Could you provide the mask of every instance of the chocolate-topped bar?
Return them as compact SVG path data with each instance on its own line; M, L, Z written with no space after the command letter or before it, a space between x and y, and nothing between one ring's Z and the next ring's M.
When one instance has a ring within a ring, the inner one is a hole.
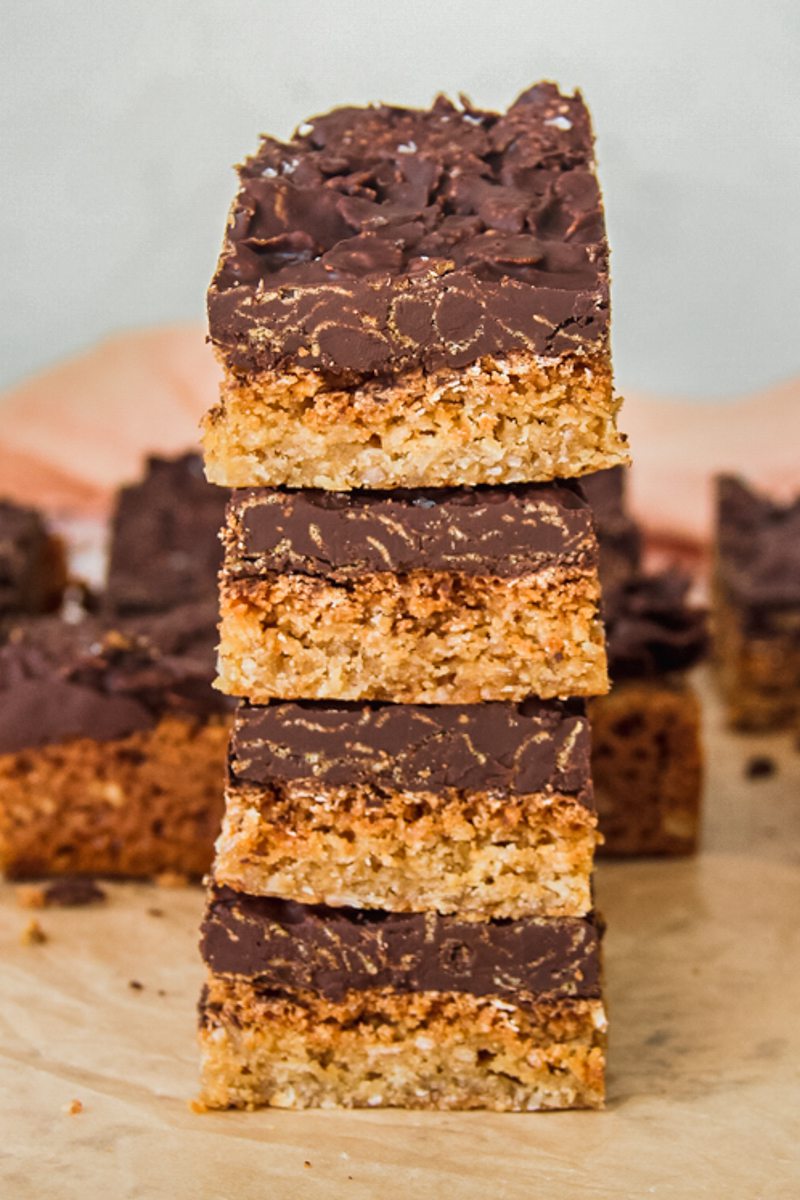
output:
M50 612L57 608L61 600L66 581L66 565L63 545L49 530L41 514L35 509L0 499L0 625L4 625L9 618Z
M215 857L214 878L241 891L302 901L404 911L458 913L465 921L532 915L584 915L592 906L590 878L597 832L590 773L590 731L581 703L529 700L524 703L434 706L338 703L275 703L261 708L240 706L233 728L225 815Z
M340 1104L352 1107L381 1105L432 1108L484 1107L513 1110L601 1105L602 1097L605 1019L600 994L600 938L593 917L473 923L432 913L401 914L307 905L212 888L202 932L202 950L211 975L201 1006L201 1039L204 1057L203 1099L210 1107L246 1107L266 1103L282 1107ZM391 1027L391 1055L384 1033Z
M107 610L119 614L168 610L184 603L214 600L222 553L219 538L227 498L224 492L206 481L200 456L191 452L174 458L148 457L143 479L119 489L112 519L108 574L105 598Z
M215 829L220 817L229 703L210 687L213 676L214 609L208 605L188 605L163 615L112 622L88 616L75 625L54 616L16 626L0 650L0 865L13 876L58 872L148 876L167 869L198 875L208 868Z
M273 699L371 699L405 703L454 703L595 694L606 690L605 658L598 606L597 546L588 504L569 486L555 484L499 489L441 489L333 494L317 490L248 489L234 493L228 509L221 591L220 687L260 704Z
M205 449L210 479L229 486L278 485L324 488L438 486L539 480L578 475L626 460L625 439L618 434L610 365L608 252L589 115L580 95L562 95L552 83L529 88L504 114L454 105L441 96L427 111L385 106L339 108L300 127L288 143L265 136L258 151L239 168L239 185L208 299L210 335L226 374L220 404L206 420Z
M606 606L606 628L612 691L590 702L593 744L592 763L603 853L618 855L687 854L697 848L703 771L699 700L685 674L703 658L707 647L706 612L689 600L690 580L675 568L652 574L638 572L609 596Z
M796 725L800 719L800 498L782 504L750 488L742 479L724 475L717 480L717 535L714 595L715 657L730 724L741 729L773 729Z

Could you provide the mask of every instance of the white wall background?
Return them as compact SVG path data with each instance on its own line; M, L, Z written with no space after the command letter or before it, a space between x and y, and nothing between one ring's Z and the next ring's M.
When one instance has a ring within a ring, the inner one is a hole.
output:
M0 385L10 383L113 330L200 316L235 181L229 166L254 148L261 129L286 136L306 116L340 103L377 100L426 105L437 90L468 93L479 106L505 106L528 84L545 76L584 90L594 113L613 253L616 372L621 386L697 396L738 394L800 371L800 0L315 0L1 0L2 171L0 175L1 319Z

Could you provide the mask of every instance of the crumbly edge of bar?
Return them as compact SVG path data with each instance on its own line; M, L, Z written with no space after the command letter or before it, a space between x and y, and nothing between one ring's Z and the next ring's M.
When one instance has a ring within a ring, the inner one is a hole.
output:
M714 662L726 709L726 719L732 728L744 731L771 731L800 725L800 609L784 614L784 630L777 625L772 633L753 633L747 630L744 613L718 578L714 588Z
M338 1003L305 992L294 996L261 994L248 980L211 976L201 1005L202 1105L209 1108L396 1107L441 1110L482 1109L506 1111L603 1107L604 1097L606 1018L601 999L537 999L518 1005L496 997L478 997L465 993L393 993L389 988L349 993Z
M199 878L209 869L222 811L229 721L219 716L204 722L167 714L154 728L104 742L85 737L0 756L0 863L10 878L63 873L86 873L125 877L149 877L168 870Z
M393 791L369 785L322 786L313 780L256 786L251 784L228 786L222 832L216 844L214 879L244 893L277 896L305 903L384 909L401 912L434 910L472 920L534 916L580 916L592 908L590 879L597 836L595 813L573 796L535 794L511 795L506 791L479 792L448 788L440 792Z
M485 358L462 370L412 371L390 380L377 379L348 390L331 383L323 373L298 367L242 379L227 369L219 403L205 417L203 438L208 479L226 487L267 486L313 487L333 490L515 483L579 476L629 461L626 438L615 427L622 400L614 396L607 354L543 359L524 351L501 358Z
M609 695L591 700L589 710L592 733L592 767L599 826L604 840L600 852L609 855L676 855L692 853L696 849L699 833L703 770L700 705L696 694L686 682L665 680L652 682L626 682L615 686Z
M492 700L521 700L533 694L545 698L602 694L608 687L603 627L598 615L599 585L596 572L548 568L535 574L506 578L441 572L375 573L344 583L295 574L222 582L218 688L257 704L276 699L384 700L401 703L473 703Z

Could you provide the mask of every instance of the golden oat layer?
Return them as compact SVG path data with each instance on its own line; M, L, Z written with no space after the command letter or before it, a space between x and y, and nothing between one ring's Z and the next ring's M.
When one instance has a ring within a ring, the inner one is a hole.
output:
M596 571L550 569L516 577L489 577L420 570L401 576L385 571L342 582L294 574L258 579L227 580L222 583L218 686L224 692L261 704L275 698L342 699L441 704L599 694L607 691L608 683L602 623L598 616L599 588Z
M202 1056L201 1103L210 1108L356 1108L393 1107L448 1110L479 1109L522 1112L547 1109L601 1108L604 1100L606 1020L601 999L543 999L519 1005L500 997L441 992L401 995L385 989L349 992L335 1002L305 992L294 997L262 993L249 981L211 977L201 1005L200 1041Z
M267 787L228 787L222 832L216 844L215 881L252 894L273 895L304 902L406 911L433 910L475 920L534 915L561 916L586 914L592 907L590 879L596 835L596 815L573 797L493 793L448 789L444 792L393 791L360 786L327 787L307 781Z
M199 878L210 867L213 841L220 822L229 723L218 717L203 721L168 714L155 727L103 742L85 736L0 756L0 865L10 877L65 873L84 873L128 877L150 877L169 870Z
M380 489L512 483L574 477L629 461L625 438L615 430L620 400L614 396L606 365L572 357L551 362L521 352L499 359L487 357L463 370L411 371L394 381L368 380L346 390L320 372L298 366L242 378L229 371L218 404L205 418L203 437L208 478L228 487L281 486L342 490L365 487Z

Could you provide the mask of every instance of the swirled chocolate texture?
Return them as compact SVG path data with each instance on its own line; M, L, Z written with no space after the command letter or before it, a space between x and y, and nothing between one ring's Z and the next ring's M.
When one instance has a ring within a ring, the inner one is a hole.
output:
M295 365L354 380L412 369L462 368L484 356L519 350L550 358L574 352L607 355L609 308L608 256L602 203L593 163L593 138L589 114L579 93L563 96L553 83L542 83L525 91L505 113L483 111L439 97L428 111L386 106L340 108L302 124L288 143L265 136L257 153L239 168L240 188L230 217L219 265L207 296L211 338L230 368L240 375Z
M226 710L231 704L210 687L214 676L215 611L213 605L187 605L163 615L110 623L89 616L74 626L54 616L16 626L0 650L0 755L79 737L108 741L154 727L165 712L201 717Z
M234 492L227 515L225 570L229 577L256 575L268 572L309 574L342 579L375 572L451 571L474 575L516 576L550 567L594 568L598 557L590 506L569 486L555 485L522 485L505 489L477 488L342 493L311 490L248 489Z
M399 993L456 992L503 997L518 1003L526 996L595 998L600 996L600 935L593 917L468 922L434 913L399 913L308 905L267 897L251 897L223 887L212 889L202 928L201 947L206 964L217 974L252 977L259 987L288 993L309 991L337 1003L350 991L387 988Z
M586 805L591 805L589 727L581 703L531 700L518 704L495 703L443 706L341 703L274 703L265 707L242 706L237 713L231 744L231 770L234 783L266 783L270 781L314 780L329 786L368 785L381 788L431 792L449 788L481 790L500 789L515 794L577 794Z

